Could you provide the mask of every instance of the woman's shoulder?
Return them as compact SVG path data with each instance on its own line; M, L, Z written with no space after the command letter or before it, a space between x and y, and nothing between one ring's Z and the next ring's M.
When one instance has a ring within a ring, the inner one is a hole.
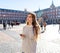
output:
M23 29L27 28L27 26L26 24L23 28Z
M22 28L26 28L26 24L25 26Z

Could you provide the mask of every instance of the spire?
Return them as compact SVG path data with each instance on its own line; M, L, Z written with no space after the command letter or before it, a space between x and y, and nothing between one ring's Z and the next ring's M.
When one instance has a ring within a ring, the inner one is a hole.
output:
M27 9L25 7L24 11L27 12Z
M55 8L55 6L53 0L52 0L52 4L51 4L50 8Z
M52 6L54 4L53 1L53 0L52 1Z

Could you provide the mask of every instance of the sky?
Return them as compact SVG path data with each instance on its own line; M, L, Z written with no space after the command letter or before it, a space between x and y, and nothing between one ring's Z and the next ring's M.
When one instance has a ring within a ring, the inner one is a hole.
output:
M27 11L36 11L40 9L42 10L43 9L49 8L52 3L52 0L0 0L0 8L11 9L17 10L21 10L24 11L24 9L27 9ZM59 6L60 6L60 0L53 0L54 4L56 7Z

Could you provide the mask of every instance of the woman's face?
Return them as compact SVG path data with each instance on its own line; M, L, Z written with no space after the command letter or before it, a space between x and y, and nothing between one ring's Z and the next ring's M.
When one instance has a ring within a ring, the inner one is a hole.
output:
M27 22L32 22L32 15L30 13L27 17Z

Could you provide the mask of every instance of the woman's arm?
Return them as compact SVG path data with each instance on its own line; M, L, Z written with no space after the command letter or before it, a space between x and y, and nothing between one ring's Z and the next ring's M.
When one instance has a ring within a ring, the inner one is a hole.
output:
M23 38L27 37L26 36L26 27L24 25L23 29L22 34L19 35Z

